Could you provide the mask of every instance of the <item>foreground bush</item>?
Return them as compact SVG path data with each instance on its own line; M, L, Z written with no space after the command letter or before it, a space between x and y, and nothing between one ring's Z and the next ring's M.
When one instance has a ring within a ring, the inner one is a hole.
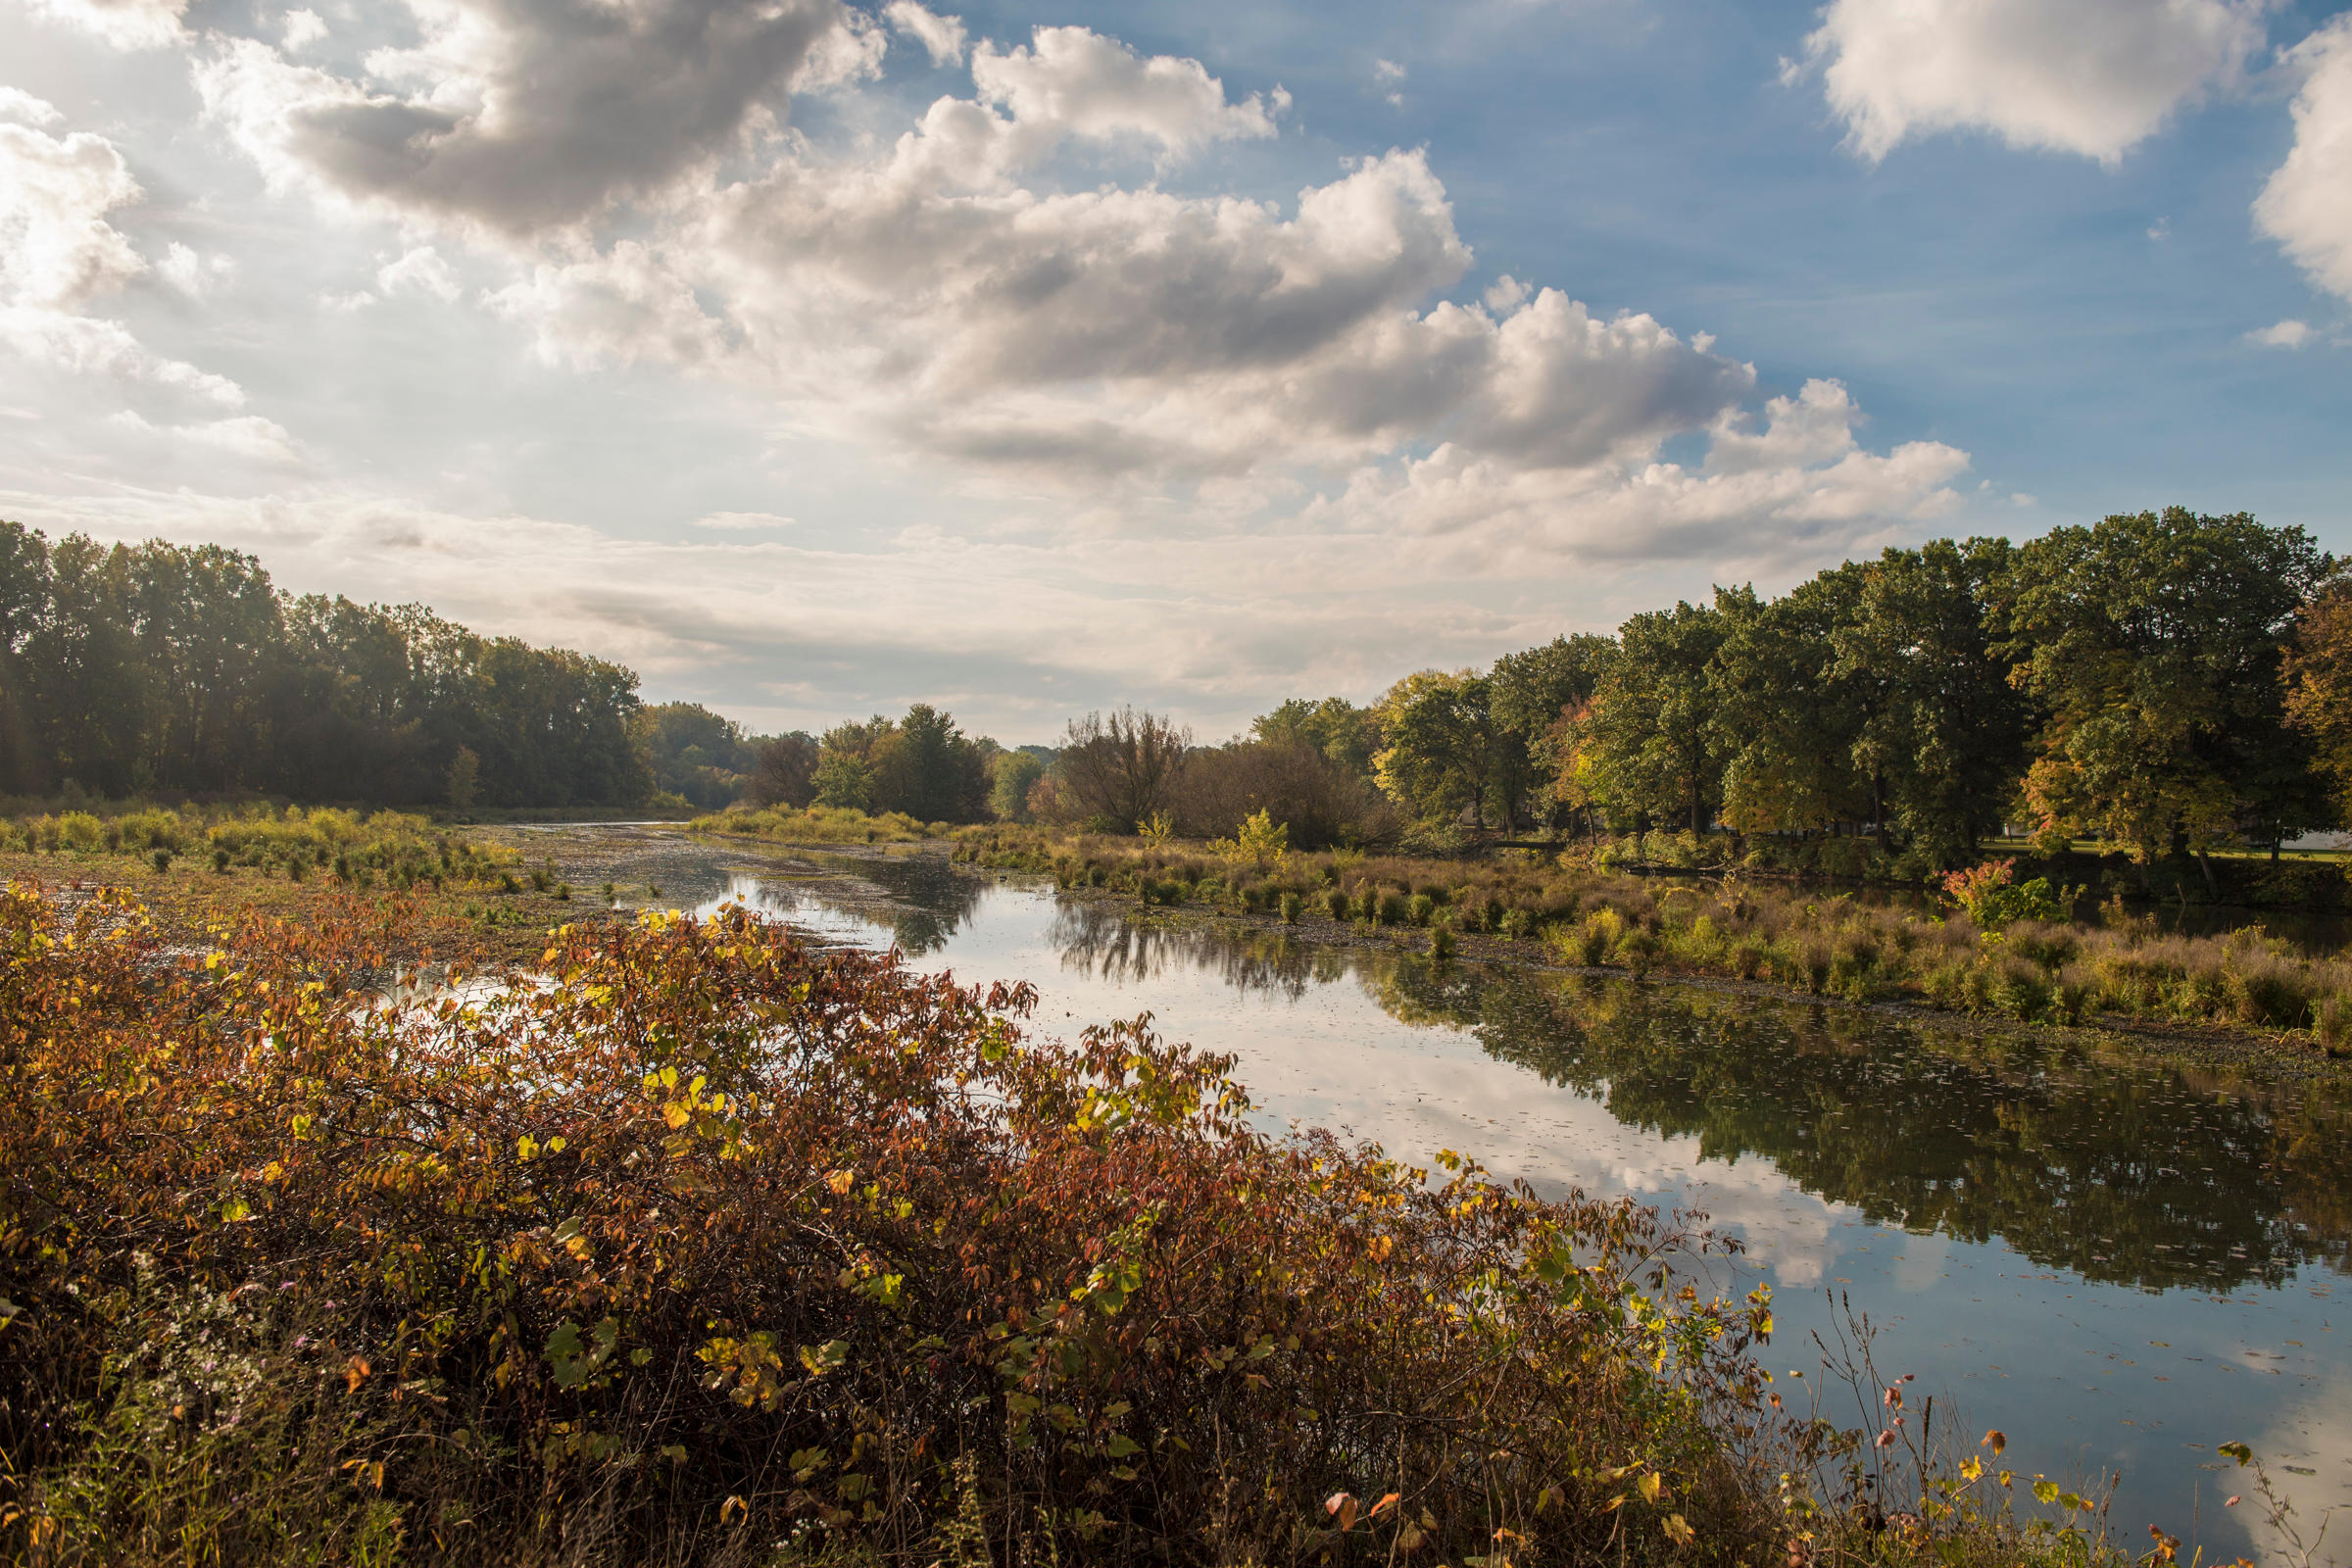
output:
M1749 1344L1769 1323L1763 1303L1711 1300L1675 1272L1694 1251L1647 1209L1506 1192L1465 1165L1443 1181L1325 1138L1276 1144L1250 1129L1224 1063L1121 1024L1068 1046L1021 1034L1027 988L966 993L873 955L814 952L745 914L552 935L543 985L472 986L397 1006L345 988L376 962L352 933L250 924L202 960L167 954L134 907L92 904L69 920L36 893L0 895L0 1552L17 1561L750 1561L841 1548L900 1559L1273 1561L1319 1555L1456 1562L1507 1536L1522 1562L1747 1556L1775 1529L1757 1462L1774 1434Z

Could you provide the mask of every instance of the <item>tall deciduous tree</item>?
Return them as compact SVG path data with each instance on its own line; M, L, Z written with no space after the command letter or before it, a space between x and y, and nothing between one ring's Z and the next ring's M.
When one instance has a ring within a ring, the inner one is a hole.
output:
M1497 659L1491 672L1493 717L1502 738L1494 778L1505 812L1514 820L1556 768L1551 750L1552 733L1563 717L1589 704L1617 650L1613 638L1589 633L1557 637L1550 643Z
M1384 746L1374 759L1377 782L1404 809L1423 820L1451 819L1468 809L1478 827L1485 826L1487 805L1494 791L1502 736L1493 713L1493 681L1472 671L1425 670L1406 677L1391 689L1378 708Z
M1859 572L1849 566L1823 573L1776 602L1761 602L1750 588L1718 591L1715 609L1723 631L1708 676L1713 704L1711 753L1722 763L1722 817L1739 832L1803 831L1875 815L1870 779L1856 767L1853 739L1869 709L1870 690L1833 678L1837 662L1831 634L1851 615Z
M1890 549L1861 573L1860 595L1851 616L1829 634L1837 656L1832 675L1841 688L1869 692L1852 745L1856 765L1877 783L1883 806L1908 842L1940 865L1960 864L1972 858L1981 835L1997 830L2025 768L2030 709L1994 652L1986 615L1993 588L2010 569L2015 553L2005 539L1974 538L1962 543L1939 539L1914 551Z
M816 797L815 775L818 756L816 743L808 735L797 731L763 740L756 749L754 764L747 783L747 795L753 805L761 808L782 806L796 808L807 808Z
M1152 712L1125 708L1106 714L1096 712L1068 722L1066 741L1057 760L1057 776L1084 812L1115 831L1130 832L1167 805L1191 744L1191 732Z
M1681 602L1672 610L1635 614L1620 628L1617 653L1584 721L1581 754L1587 758L1600 798L1609 808L1705 831L1721 799L1722 771L1716 714L1721 690L1710 678L1711 665L1728 630L1726 616L1719 609Z
M2298 760L2302 738L2285 728L2278 677L2289 620L2331 565L2303 529L2267 527L2245 513L2214 517L2176 509L2111 516L2092 526L2061 528L2021 548L2000 603L2015 682L2045 713L2038 753L2027 777L2026 796L2048 829L2096 833L2121 841L2143 859L2178 848L2202 852L2236 831L2276 834L2302 826L2314 810Z

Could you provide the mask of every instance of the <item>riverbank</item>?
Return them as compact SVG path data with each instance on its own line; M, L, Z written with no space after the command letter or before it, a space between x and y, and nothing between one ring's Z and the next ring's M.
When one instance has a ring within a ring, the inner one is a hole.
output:
M2000 1472L1997 1445L1937 1451L1906 1426L1839 1433L1759 1364L1771 1303L1709 1295L1706 1242L1633 1201L1539 1200L1447 1154L1433 1175L1324 1136L1271 1141L1245 1122L1221 1063L1124 1025L1062 1043L1025 1028L1026 987L975 997L857 951L819 951L748 914L555 932L541 970L564 978L454 1012L321 1004L317 987L357 950L266 921L229 936L214 963L179 963L135 920L107 928L20 890L0 902L0 1030L23 1115L0 1123L0 1257L9 1304L0 1373L0 1546L13 1560L851 1563L1373 1561L1558 1563L2118 1562L2095 1500Z
M2217 937L2169 936L2115 905L2103 925L2019 918L1989 930L1962 907L1928 908L1727 875L1663 882L1522 851L1480 863L1349 854L1217 856L1204 846L1023 829L965 829L954 853L962 863L1054 875L1058 885L1163 910L1187 908L1296 928L1319 941L1388 943L1449 957L1495 959L1768 987L1780 993L2059 1028L2091 1028L2161 1049L2339 1071L2352 1051L2352 963L2338 954L2309 955L2253 927Z

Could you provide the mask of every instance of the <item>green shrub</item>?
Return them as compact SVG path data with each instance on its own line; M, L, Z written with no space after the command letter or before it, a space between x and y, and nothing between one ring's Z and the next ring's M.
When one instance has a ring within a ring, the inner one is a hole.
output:
M1283 921L1288 924L1298 924L1304 907L1304 902L1301 896L1296 891L1285 890L1280 897L1280 914Z

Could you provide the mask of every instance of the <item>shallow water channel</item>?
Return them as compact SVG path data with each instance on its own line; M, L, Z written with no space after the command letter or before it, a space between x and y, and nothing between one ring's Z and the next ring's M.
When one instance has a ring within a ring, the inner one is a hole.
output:
M1346 1130L1418 1162L1448 1147L1537 1186L1698 1209L1747 1247L1723 1285L1772 1284L1780 1329L1766 1354L1787 1396L1821 1378L1814 1333L1866 1312L1882 1375L1917 1374L1908 1404L1936 1396L1936 1427L1970 1444L1988 1427L2009 1434L2008 1464L2072 1485L2121 1471L2109 1524L2130 1544L2152 1523L2223 1556L2278 1550L2250 1479L2214 1447L2246 1441L2292 1498L2307 1542L2331 1506L2352 1505L2352 1108L2340 1088L2166 1065L1878 1011L1655 981L1645 984L1495 965L1432 966L1414 955L1315 945L1258 926L1172 918L1017 879L965 875L936 857L867 859L809 853L793 869L748 871L741 857L714 851L707 863L672 865L664 903L742 903L835 942L900 946L911 965L965 980L1029 979L1042 993L1034 1027L1053 1034L1149 1010L1161 1033L1231 1054L1272 1127L1295 1121ZM2352 1558L2352 1506L2320 1558ZM1866 1418L1845 1394L1823 1412L1850 1427Z

